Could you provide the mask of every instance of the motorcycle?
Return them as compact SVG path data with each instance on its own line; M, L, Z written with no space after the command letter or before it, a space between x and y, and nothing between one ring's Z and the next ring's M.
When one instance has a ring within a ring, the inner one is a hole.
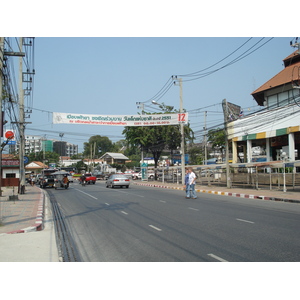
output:
M85 186L86 185L86 181L85 177L80 177L79 182L82 186Z

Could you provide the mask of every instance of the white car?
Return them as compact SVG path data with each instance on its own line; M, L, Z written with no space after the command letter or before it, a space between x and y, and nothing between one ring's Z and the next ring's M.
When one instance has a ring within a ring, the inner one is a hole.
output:
M117 186L121 187L120 188L124 186L127 188L129 188L130 183L130 179L126 176L121 174L112 174L106 181L106 188L110 187L113 188Z

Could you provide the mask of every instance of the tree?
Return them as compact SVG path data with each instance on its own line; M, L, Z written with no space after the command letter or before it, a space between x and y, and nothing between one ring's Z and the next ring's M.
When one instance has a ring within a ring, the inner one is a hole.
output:
M90 157L93 152L93 156L99 157L103 155L104 153L113 151L114 150L114 146L113 144L108 137L97 135L90 137L89 142L85 142L84 144L84 148L83 155L86 157Z
M163 151L167 149L172 151L178 149L181 144L181 138L180 125L166 125L164 126L149 126L125 127L122 133L125 135L127 143L132 147L137 147L141 149L141 151L147 151L152 153L154 160L155 164L155 168L157 168L158 163L160 156ZM184 127L185 142L193 140L194 137L192 129L188 125ZM164 110L164 114L165 113L177 112L171 107L163 104L159 107Z
M58 164L59 162L59 154L58 154L54 152L47 151L45 152L41 151L36 153L31 153L28 155L29 161L30 162L35 161L39 161L47 163L45 164L53 163Z
M82 161L84 160L82 160L78 161L75 165L75 167L79 173L83 173L81 172L85 173L87 169L87 165Z
M204 159L204 155L203 151L201 147L194 145L196 146L190 147L188 151L190 163L192 165L200 165L202 164Z
M218 129L213 129L208 131L207 137L207 141L212 143L212 147L215 151L216 149L221 150L222 156L225 148L225 145L226 135L224 130L220 128L216 128Z

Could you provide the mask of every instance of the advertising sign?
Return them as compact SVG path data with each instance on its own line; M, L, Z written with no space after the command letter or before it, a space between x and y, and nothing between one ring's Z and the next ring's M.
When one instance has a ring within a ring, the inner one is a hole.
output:
M121 126L150 126L173 125L177 125L181 123L188 124L188 113L159 114L149 115L104 115L82 114L65 113L53 112L53 124L68 124L91 125L98 125Z

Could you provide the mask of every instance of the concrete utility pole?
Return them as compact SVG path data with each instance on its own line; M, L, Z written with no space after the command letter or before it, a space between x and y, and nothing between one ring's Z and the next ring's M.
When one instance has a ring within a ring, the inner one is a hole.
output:
M207 111L205 111L204 114L204 129L203 127L204 131L204 139L205 155L205 163L203 164L207 165L207 133L206 129L207 131L206 123Z
M3 88L2 84L3 82L3 63L4 55L9 56L19 56L20 58L21 63L22 63L22 59L25 55L26 54L22 52L22 42L20 48L20 52L10 52L4 51L4 37L0 37L0 125L2 126L3 122L2 117L2 108ZM24 154L20 160L20 182L23 182L23 185L25 189L24 159ZM0 154L0 174L2 180L2 151ZM23 127L24 125L24 98L23 100ZM20 75L20 81L18 82L22 82L22 70L21 68ZM1 189L2 183L0 179L0 181L0 196L1 194ZM23 162L23 169L21 169L21 162ZM23 175L23 181L21 181L21 177L23 173L24 177ZM24 147L26 146L23 146L23 153L24 151ZM23 138L24 136L24 131L23 133Z
M20 182L19 193L24 195L25 191L25 169L24 162L25 142L25 138L24 119L25 115L24 114L24 100L23 79L23 59L21 56L19 59L19 122L20 144L19 150L20 170ZM20 36L19 43L20 52L22 52L23 42L23 38L21 37Z
M225 138L225 148L226 154L225 158L226 162L226 176L227 188L231 188L230 174L229 163L229 152L228 133L228 118L229 114L228 111L228 107L226 99L225 98L222 102L223 111L224 115L224 120Z
M0 145L1 143L1 138L3 134L2 129L3 120L2 119L2 109L3 85L2 87L3 79L3 68L4 50L4 37L0 37L0 124L1 128ZM2 196L2 150L0 153L0 196Z
M180 123L181 139L181 164L182 180L182 184L184 184L185 178L185 146L184 139L185 141L184 130L184 122L182 122ZM182 78L179 78L178 81L179 81L180 93L180 113L183 113L183 104L182 87Z

